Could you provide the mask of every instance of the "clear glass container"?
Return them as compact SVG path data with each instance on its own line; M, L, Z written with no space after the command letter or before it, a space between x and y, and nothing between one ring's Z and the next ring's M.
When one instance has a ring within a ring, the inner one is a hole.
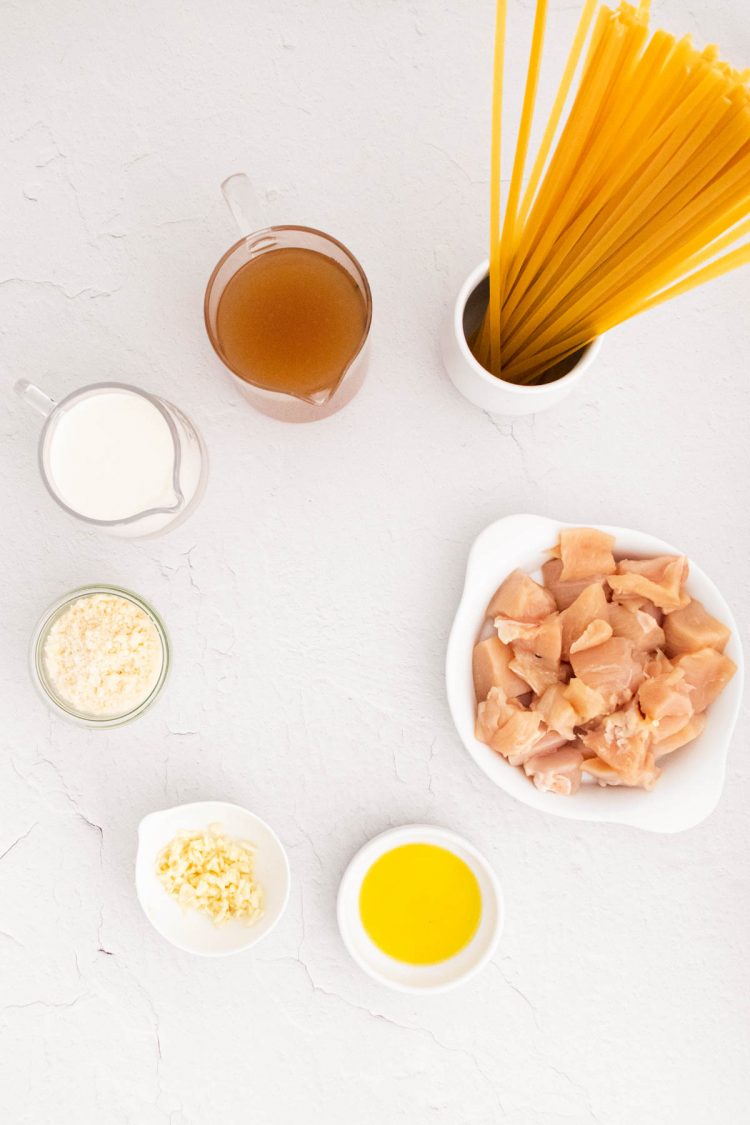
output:
M207 456L203 440L191 420L173 404L138 387L118 382L104 382L87 385L75 391L59 402L51 398L40 388L26 380L19 380L14 388L23 400L46 418L39 440L38 457L39 471L46 489L58 505L75 518L91 526L97 526L113 535L126 538L152 537L176 528L194 511L204 494L207 476ZM159 412L169 432L172 445L172 476L170 493L160 505L116 519L99 519L84 515L66 502L57 487L51 465L51 449L56 429L68 412L85 400L112 392L125 394L147 401Z
M112 585L97 584L80 587L64 595L49 607L39 621L33 633L30 649L30 668L32 680L37 690L49 707L60 716L87 728L110 728L128 723L142 714L154 704L161 693L170 668L171 658L169 638L163 621L152 607L132 591ZM88 714L77 710L57 693L47 673L44 656L44 647L51 628L65 610L78 599L95 594L111 594L131 602L145 613L153 624L159 639L162 657L160 670L156 681L146 697L125 713L105 716Z
M341 242L324 232L303 226L283 225L254 230L251 216L255 205L251 186L247 176L241 173L232 176L222 184L222 190L242 237L221 258L212 273L207 286L204 303L204 318L209 339L218 357L235 378L235 383L249 402L260 412L282 421L305 422L326 418L350 402L364 382L369 356L369 336L372 319L372 296L367 278L359 262ZM325 391L306 397L264 387L233 367L223 350L217 330L219 304L228 283L244 266L259 256L277 250L291 248L311 250L331 259L351 277L360 292L365 307L365 322L360 342L343 371L336 373L336 381Z

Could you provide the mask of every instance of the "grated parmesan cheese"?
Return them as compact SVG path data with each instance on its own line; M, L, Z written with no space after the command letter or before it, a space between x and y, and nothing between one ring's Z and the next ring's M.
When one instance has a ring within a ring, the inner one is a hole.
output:
M213 824L203 831L180 831L158 856L156 867L157 876L163 887L184 909L192 908L209 915L216 926L234 918L250 926L263 914L263 890L254 877L255 847L246 841L235 840L226 836L221 825Z
M79 597L60 614L49 629L43 648L45 670L51 688L63 702L82 714L105 717L122 716L135 709L149 696L159 677L163 661L162 643L154 623L142 608L125 597L110 593L95 593Z

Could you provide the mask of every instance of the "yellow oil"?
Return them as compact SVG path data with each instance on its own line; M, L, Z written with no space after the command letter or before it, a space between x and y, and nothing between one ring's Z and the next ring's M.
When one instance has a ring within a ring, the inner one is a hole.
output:
M361 887L359 905L363 925L370 938L383 952L400 961L412 964L433 964L448 959L466 946L476 932L481 916L481 892L475 875L464 861L447 849L432 844L406 844L385 853L368 870Z

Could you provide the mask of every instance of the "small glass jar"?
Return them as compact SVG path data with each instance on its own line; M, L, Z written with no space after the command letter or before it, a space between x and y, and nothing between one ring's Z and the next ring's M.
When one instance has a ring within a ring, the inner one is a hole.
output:
M152 607L132 591L112 585L97 584L78 588L58 599L43 615L33 633L30 649L31 677L39 693L52 710L68 720L89 728L110 728L130 722L152 706L160 694L166 680L170 665L170 644L164 623ZM56 621L71 605L80 599L97 594L112 595L130 602L145 613L155 628L161 647L161 666L155 683L146 696L135 706L121 714L96 715L79 711L56 691L47 672L44 651L49 632Z

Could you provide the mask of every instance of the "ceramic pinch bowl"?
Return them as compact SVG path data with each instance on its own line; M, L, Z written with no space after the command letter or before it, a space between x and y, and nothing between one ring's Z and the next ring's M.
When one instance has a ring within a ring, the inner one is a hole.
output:
M435 993L447 991L472 978L488 963L498 946L504 923L504 903L499 881L485 857L470 843L454 832L433 825L413 824L388 830L370 840L352 858L341 880L337 902L337 920L343 942L350 955L363 971L380 983L395 990L408 993ZM362 882L373 864L385 853L405 844L431 844L448 850L464 861L476 877L481 893L482 909L478 928L469 943L454 956L433 964L410 964L395 959L383 952L371 939L363 926L359 905Z
M562 400L587 376L600 351L600 337L558 365L559 375L551 368L547 382L527 386L507 382L492 375L475 359L467 340L473 338L481 323L487 304L489 292L489 261L483 261L467 278L461 287L445 321L441 337L442 356L448 376L458 391L469 401L488 413L515 416L531 414L550 408Z
M472 651L484 622L486 605L499 585L514 568L521 568L538 580L547 549L555 544L561 529L571 526L594 526L614 536L616 557L638 557L683 553L679 549L648 533L618 527L580 524L571 525L535 515L512 515L490 525L478 537L469 552L464 589L449 639L446 663L447 700L458 735L474 761L495 784L521 802L540 811L572 819L626 824L659 833L673 833L692 827L706 818L715 808L723 788L728 750L741 703L744 674L743 655L737 625L726 601L709 577L691 561L686 590L701 601L707 610L730 628L732 635L725 652L737 664L737 672L716 701L708 709L705 729L697 739L662 760L662 775L652 791L584 783L577 794L569 797L538 790L519 768L514 767L474 736L476 705L472 672Z
M290 871L286 853L276 834L262 819L243 807L222 801L204 801L177 806L148 814L139 824L135 874L136 893L145 915L161 936L183 951L206 957L220 957L249 949L268 935L282 916L287 905L290 887ZM200 830L219 823L228 836L249 842L256 847L255 873L264 893L264 913L252 926L233 919L217 927L209 917L191 909L183 910L161 885L156 874L157 857L164 847L182 830Z

